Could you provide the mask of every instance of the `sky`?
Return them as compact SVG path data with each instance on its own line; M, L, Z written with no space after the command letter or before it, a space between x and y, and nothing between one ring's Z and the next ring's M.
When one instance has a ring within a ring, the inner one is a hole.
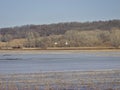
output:
M0 0L0 28L7 27L19 26L29 24L36 24L34 25L43 24L47 24L63 22L81 22L94 21L105 20L120 19L120 0Z

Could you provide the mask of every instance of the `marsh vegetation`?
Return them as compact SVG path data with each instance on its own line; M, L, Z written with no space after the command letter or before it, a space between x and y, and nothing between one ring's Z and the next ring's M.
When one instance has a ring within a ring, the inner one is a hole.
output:
M35 73L13 74L4 75L0 74L0 90L120 90L120 71L118 70L111 70L105 71L106 70L102 71L87 71L79 72L75 71L71 72L49 72Z

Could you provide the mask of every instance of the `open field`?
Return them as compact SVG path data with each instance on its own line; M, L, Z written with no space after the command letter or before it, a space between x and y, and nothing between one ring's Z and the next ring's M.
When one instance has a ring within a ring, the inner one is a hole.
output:
M13 74L0 74L0 90L120 90L120 70L101 70L97 71L80 71L62 72L47 72L35 73Z

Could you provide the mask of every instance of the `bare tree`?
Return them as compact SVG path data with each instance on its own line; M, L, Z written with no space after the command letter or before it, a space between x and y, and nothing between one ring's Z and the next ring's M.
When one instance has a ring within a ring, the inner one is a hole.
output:
M117 48L120 46L120 30L116 29L114 30L112 30L111 33L110 37L111 45Z

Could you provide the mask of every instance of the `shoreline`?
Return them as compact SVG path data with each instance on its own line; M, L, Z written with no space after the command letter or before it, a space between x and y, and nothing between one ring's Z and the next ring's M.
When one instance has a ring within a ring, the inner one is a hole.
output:
M56 71L47 71L33 72L19 73L0 73L0 75L25 75L29 74L27 75L32 74L49 74L47 75L51 74L55 74L59 73L66 74L71 73L72 74L77 73L82 74L86 74L97 73L95 74L100 73L112 73L119 72L120 74L120 70L118 69L95 69L97 70L93 69L95 70L74 70L68 71L70 70Z
M120 52L120 49L84 49L86 50L78 49L71 49L73 50L69 49L45 49L47 50L39 49L7 49L3 50L0 50L0 54L8 54L6 53L10 54L9 53L15 54L13 53L20 54L62 54L60 53L65 54L74 53L87 52Z
M1 49L0 50L120 50L120 48L110 47L55 47L41 48L8 48L10 47Z

